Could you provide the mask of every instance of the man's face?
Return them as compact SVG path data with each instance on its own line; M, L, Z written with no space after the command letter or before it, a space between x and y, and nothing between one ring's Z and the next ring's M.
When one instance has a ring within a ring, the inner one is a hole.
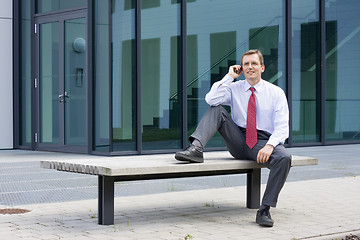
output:
M248 81L250 81L249 83L254 85L260 81L262 72L265 70L265 66L263 65L261 65L259 58L257 54L253 54L249 55L245 55L243 58L242 63L242 69L245 76Z

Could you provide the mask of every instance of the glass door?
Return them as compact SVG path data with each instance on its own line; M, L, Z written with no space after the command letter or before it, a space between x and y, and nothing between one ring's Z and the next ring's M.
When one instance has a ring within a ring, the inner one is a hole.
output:
M37 80L35 85L37 98L37 140L37 148L40 150L51 150L69 152L87 152L87 87L86 68L87 64L86 59L87 46L86 31L86 18L83 10L75 13L37 18L36 43Z

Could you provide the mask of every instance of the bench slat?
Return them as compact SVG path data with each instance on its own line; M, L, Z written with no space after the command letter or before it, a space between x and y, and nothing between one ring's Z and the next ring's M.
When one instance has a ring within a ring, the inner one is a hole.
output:
M249 160L237 160L231 157L228 152L205 152L205 162L200 164L188 164L176 161L174 158L173 154L149 155L130 156L110 157L97 157L91 158L72 159L57 161L52 160L46 161L41 161L41 167L51 169L56 169L60 171L74 172L78 173L98 175L109 176L131 176L153 174L176 173L184 172L185 173L211 171L223 171L239 169L254 169L263 168L264 166ZM318 159L304 156L292 156L292 166L318 165Z

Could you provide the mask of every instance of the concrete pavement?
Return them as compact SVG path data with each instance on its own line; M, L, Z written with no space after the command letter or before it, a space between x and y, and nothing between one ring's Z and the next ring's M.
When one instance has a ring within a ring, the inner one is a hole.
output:
M0 233L1 239L167 239L180 240L190 236L194 239L282 239L332 239L336 235L360 234L360 190L360 176L304 181L290 182L285 185L277 208L270 211L275 222L274 228L261 228L254 222L256 211L245 208L245 186L236 187L185 191L122 197L116 197L115 202L115 224L111 226L102 226L97 224L97 203L96 199L78 201L15 206L19 208L31 210L31 212L18 215L0 215Z
M93 184L94 179L79 175L56 175L60 172L32 167L41 157L83 157L79 155L70 155L13 150L9 151L0 151L0 209L9 208L27 209L31 212L17 215L0 215L0 239L169 239L173 240L188 239L202 240L217 239L345 239L345 235L353 234L360 236L360 150L360 145L293 148L288 150L294 154L319 157L319 166L297 167L292 169L288 181L282 191L277 208L270 210L275 223L274 228L261 228L255 222L256 210L246 209L245 204L245 189L239 176L231 176L224 178L179 179L172 181L133 182L126 186L118 185L115 190L121 190L115 199L115 224L111 226L102 226L97 224L97 197L87 193L97 189ZM24 166L32 173L22 175L18 173ZM78 182L81 188L73 184L66 188L70 182ZM70 198L73 195L82 195L86 196ZM261 177L266 180L266 170ZM207 181L210 185L200 186ZM23 154L28 157L15 157ZM59 197L63 192L65 196ZM59 199L54 201L54 196ZM42 198L35 201L37 197ZM135 188L139 189L131 192ZM52 178L48 174L52 174Z

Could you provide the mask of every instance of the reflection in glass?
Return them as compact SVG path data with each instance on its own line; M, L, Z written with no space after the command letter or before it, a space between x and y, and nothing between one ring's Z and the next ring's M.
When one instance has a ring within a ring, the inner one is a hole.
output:
M87 139L87 130L86 91L87 86L85 73L86 73L86 18L80 18L65 21L65 39L64 54L65 60L64 64L65 70L64 78L65 84L64 88L65 90L64 95L65 119L65 145L86 145Z
M40 73L39 78L40 100L40 143L59 143L59 90L59 41L58 43L59 35L59 26L58 22L40 24L40 64L39 69Z
M306 142L315 142L320 141L320 129L319 125L320 117L320 77L319 73L320 69L319 65L320 55L320 39L319 10L318 1L308 0L304 1L294 1L292 4L292 78L292 111L293 143Z
M145 4L146 8L141 10L141 34L142 38L141 42L142 46L141 73L141 106L142 142L143 150L150 150L175 149L181 147L181 104L179 100L180 94L179 90L180 74L180 69L181 65L179 60L181 51L180 44L180 4L171 4L171 1L165 0L159 0L159 7L150 7ZM142 3L150 1L144 0Z
M136 53L135 30L135 9L130 7L135 5L135 0L127 0L124 10L124 0L113 0L112 19L112 107L112 118L113 151L136 150L136 66Z
M87 0L36 0L36 13L41 13L55 11L72 8L79 7L86 7L87 5Z
M187 82L188 135L192 133L203 115L209 106L204 100L205 94L209 91L211 86L215 81L219 81L228 71L228 66L240 63L240 59L242 54L251 48L257 48L263 53L265 62L265 71L262 78L279 86L285 90L285 46L284 41L285 37L284 18L283 10L284 8L284 1L274 0L267 1L259 0L252 1L251 4L239 4L238 0L213 1L211 0L193 1L187 0L187 7ZM224 146L221 137L217 133L208 144L207 147L215 147ZM239 79L244 79L243 74ZM238 7L228 7L230 6L240 6Z
M357 70L360 63L360 46L359 42L360 36L360 20L359 16L360 8L360 2L356 0L347 0L345 5L343 1L335 0L329 1L325 1L326 33L326 53L325 57L326 61L326 120L325 127L326 141L347 141L360 140L360 107L360 83Z

